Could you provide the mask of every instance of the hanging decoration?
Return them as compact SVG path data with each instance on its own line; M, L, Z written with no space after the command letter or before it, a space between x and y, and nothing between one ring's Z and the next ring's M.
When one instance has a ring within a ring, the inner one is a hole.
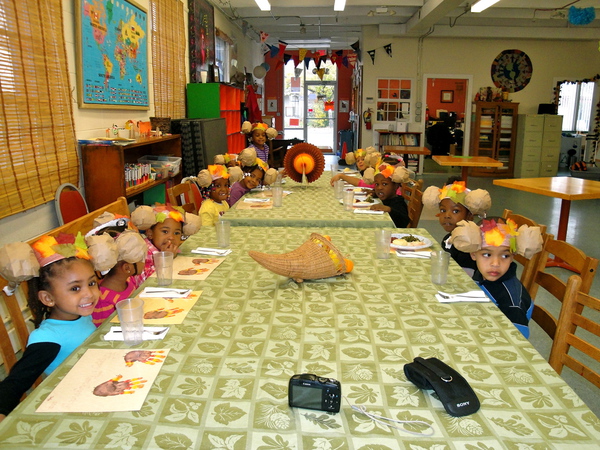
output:
M291 58L292 60L292 55L288 54L284 54L283 58L284 64L287 64L288 63Z
M270 65L267 62L263 62L261 65L265 70L267 73L270 69Z
M300 48L298 53L300 62L301 61L304 61L305 58L307 53L307 49L303 48Z
M271 58L275 58L279 53L279 47L273 45L271 46L270 47L270 56Z
M304 63L307 70L309 67L309 63L310 65L311 58L310 56L306 56L304 59Z
M299 68L295 68L295 77L297 78L301 76L303 71L303 69Z
M375 58L376 50L371 50L367 51L368 54L371 58L373 64L374 64Z
M596 16L594 7L582 8L578 8L574 6L569 7L568 20L570 24L577 25L586 25L594 21Z
M279 47L279 52L280 54L284 54L284 52L288 44L285 42L280 40L278 41Z
M283 61L281 60L277 60L275 67L274 71L275 70L276 71L283 66Z
M491 77L496 87L509 92L518 92L525 88L529 83L531 79L533 70L532 62L526 53L520 50L514 49L502 51L494 60L491 67Z
M265 42L269 35L269 34L262 31L260 31L260 37L261 43Z
M322 81L325 73L325 69L324 68L321 68L317 69L317 74L320 80Z
M388 56L392 57L392 45L391 43L386 45L385 44L384 48Z
M344 56L342 59L342 63L344 67L348 68L349 67L349 63L348 56Z
M324 101L324 110L327 111L334 111L334 101Z
M318 68L320 68L321 63L320 56L317 54L316 53L313 57L314 63L315 61L315 66Z
M297 67L300 63L300 59L299 55L295 54L291 56L294 62L294 67Z
M360 41L356 41L355 43L351 44L351 48L356 52L357 57L359 61L361 60L360 53L361 52L360 47Z

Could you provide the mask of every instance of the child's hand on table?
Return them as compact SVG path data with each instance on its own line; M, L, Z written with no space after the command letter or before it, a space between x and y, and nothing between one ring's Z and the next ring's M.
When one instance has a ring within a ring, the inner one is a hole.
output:
M391 212L391 207L378 203L373 205L368 209L373 210L388 212L388 213Z

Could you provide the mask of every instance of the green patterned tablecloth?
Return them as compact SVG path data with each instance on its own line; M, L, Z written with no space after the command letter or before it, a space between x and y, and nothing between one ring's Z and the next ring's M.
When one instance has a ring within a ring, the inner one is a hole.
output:
M395 227L388 213L382 215L366 214L356 214L352 211L346 211L340 200L335 198L334 190L329 183L330 178L329 173L326 173L314 183L303 185L288 178L283 186L285 191L293 192L283 199L283 206L266 210L259 210L239 209L235 206L225 213L222 219L229 221L235 226L283 226L322 227L326 226L337 227L376 228ZM258 193L248 193L248 197L258 196ZM246 197L242 197L241 202Z
M260 228L239 227L232 235L232 253L206 280L195 285L204 292L182 325L173 326L165 340L144 342L140 348L171 348L163 367L142 409L134 412L82 414L35 414L35 409L86 349L79 349L0 424L0 448L227 449L287 450L292 449L498 449L597 448L600 441L600 421L492 303L439 304L434 297L437 288L430 283L430 260L393 258L386 260L375 260L371 229L331 228L322 229L356 265L353 273L336 278L299 284L265 270L248 256L248 249L276 253L291 251L305 241L313 229L292 227L270 229L267 243ZM355 411L344 400L340 414L292 408L287 403L287 382L293 374L307 372L341 380L343 394L351 403L391 418L424 420L434 426L434 437L418 437L377 424ZM477 413L459 419L448 415L432 393L419 390L404 377L403 366L417 356L438 357L460 371L476 390L482 405ZM474 284L455 263L451 263L449 281L443 289L456 292L475 288ZM184 251L198 246L215 247L214 229L204 228L184 245ZM122 348L123 342L105 342L98 332L85 343L84 348ZM417 229L412 232L429 236L425 230Z

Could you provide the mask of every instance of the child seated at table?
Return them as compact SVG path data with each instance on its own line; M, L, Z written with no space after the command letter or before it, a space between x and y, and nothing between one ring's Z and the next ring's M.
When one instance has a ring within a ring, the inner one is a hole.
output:
M1 275L9 281L9 286L14 289L21 281L28 280L29 290L28 305L33 317L35 329L30 334L27 346L21 358L12 368L9 374L0 384L0 421L17 406L22 396L33 384L42 373L48 375L72 353L96 329L92 322L91 315L100 295L97 283L97 278L89 258L83 237L62 234L56 237L44 236L30 246L22 242L9 244L0 250L0 259Z
M100 281L100 298L92 314L93 323L97 327L115 311L117 302L130 297L134 290L138 288L141 278L136 276L143 272L145 260L149 247L139 233L128 228L129 218L114 218L102 223L86 234L86 242L92 262L96 271L103 275ZM103 221L110 218L111 214L106 212L96 220Z
M260 159L266 162L269 162L269 155L270 147L266 140L272 140L277 136L278 132L274 128L270 127L265 123L260 122L252 123L245 121L242 125L241 131L250 138L249 146L255 148L257 154Z
M530 227L523 225L517 230L517 224L510 219L491 218L482 220L479 225L469 221L461 221L451 234L450 242L459 250L470 253L471 258L476 262L477 269L474 274L473 279L494 303L525 337L529 338L529 331L528 324L532 314L534 305L529 294L516 276L516 265L513 261L513 254L518 253L529 259L542 249L542 239L539 227Z
M235 182L231 185L228 203L230 207L232 206L244 195L261 184L266 185L272 184L277 178L278 171L273 168L269 169L266 163L258 157L254 148L247 148L242 151L238 158L242 165L243 178Z
M447 233L441 241L441 245L444 250L450 253L451 256L471 277L476 269L476 264L469 254L457 249L449 243L450 234L461 220L473 220L473 215L484 215L491 208L491 198L488 191L482 189L470 190L466 188L465 182L458 177L450 177L443 189L435 186L430 186L424 191L422 200L425 207L432 209L439 209L437 216L441 225Z
M219 165L209 165L207 169L201 170L198 175L198 182L201 188L201 192L203 199L202 205L199 211L203 226L213 226L225 212L229 210L229 205L227 201L229 197L230 175L226 167ZM231 180L232 183L238 180ZM237 168L231 168L232 170Z
M145 241L148 247L144 268L141 274L136 275L135 283L139 285L155 272L153 254L160 251L172 252L176 256L182 243L187 237L196 233L201 228L201 220L199 216L168 205L157 205L153 207L144 205L138 207L131 213L131 222L141 231L145 233Z
M223 165L229 168L230 167L234 167L239 166L238 158L238 154L217 154L219 155L215 155L213 164Z
M376 169L374 179L374 195L381 200L381 204L372 205L369 209L388 212L394 223L397 228L405 228L408 224L410 220L406 203L402 196L397 195L397 191L401 183L409 180L410 172L402 166L393 166L382 162Z

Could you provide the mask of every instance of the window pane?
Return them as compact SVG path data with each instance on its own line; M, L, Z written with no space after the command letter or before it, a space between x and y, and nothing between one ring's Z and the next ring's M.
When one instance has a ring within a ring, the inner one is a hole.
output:
M576 131L583 132L590 132L590 124L595 83L593 82L585 82L580 84L579 105L576 126Z
M562 83L560 86L560 102L558 108L558 115L563 115L563 120L562 131L574 131L574 116L578 86L576 83Z

